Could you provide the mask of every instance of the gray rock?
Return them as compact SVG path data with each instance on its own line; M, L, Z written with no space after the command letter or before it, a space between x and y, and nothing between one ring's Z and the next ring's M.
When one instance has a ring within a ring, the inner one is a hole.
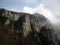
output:
M4 9L0 9L0 45L57 45L57 41L58 43L57 39L58 40L53 28L49 20L42 15L35 13L36 14L31 14L20 12L22 13L10 11ZM10 23L7 23L7 19L8 21Z

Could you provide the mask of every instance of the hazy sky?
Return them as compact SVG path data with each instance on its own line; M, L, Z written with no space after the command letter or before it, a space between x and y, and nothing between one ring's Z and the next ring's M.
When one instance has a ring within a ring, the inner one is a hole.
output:
M2 8L9 9L9 10L21 12L21 11L24 12L34 14L32 13L37 13L42 14L49 19L52 23L57 24L59 25L60 23L60 0L0 0L0 8Z

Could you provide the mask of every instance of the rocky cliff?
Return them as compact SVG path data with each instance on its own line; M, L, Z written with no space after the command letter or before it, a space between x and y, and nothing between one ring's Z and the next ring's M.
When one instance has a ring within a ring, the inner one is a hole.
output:
M42 15L36 13L34 14L30 14L21 12L19 13L20 12L15 12L4 9L0 9L0 45L57 45L57 37L50 22L49 20Z

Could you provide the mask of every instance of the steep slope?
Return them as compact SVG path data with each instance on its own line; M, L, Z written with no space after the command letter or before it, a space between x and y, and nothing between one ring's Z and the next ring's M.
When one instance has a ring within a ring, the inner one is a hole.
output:
M31 14L20 12L22 13L10 11L4 9L0 9L0 45L57 45L57 37L53 29L51 24L48 19L41 15L36 13L35 14Z

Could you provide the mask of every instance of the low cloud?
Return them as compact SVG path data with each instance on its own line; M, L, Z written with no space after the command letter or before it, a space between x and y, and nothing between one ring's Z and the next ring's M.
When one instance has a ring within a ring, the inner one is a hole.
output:
M58 23L55 24L60 25L60 0L42 0L43 5L44 3L45 8L49 9L53 14L53 16L56 18L54 19L58 19L54 21Z
M47 10L44 6L44 4L40 4L37 6L38 7L32 8L25 6L23 10L23 12L30 13L31 14L38 13L43 15L47 18L53 23L57 23L59 20L55 17L54 16L52 12L48 9Z
M23 9L23 13L24 12L32 14L34 13L33 9L29 7L25 6Z
M31 8L33 11L30 10L30 12L34 13L38 12L36 13L42 14L49 19L52 23L56 24L60 24L60 1L58 0L42 0L42 1L37 7L33 8ZM30 8L29 6L27 9Z

